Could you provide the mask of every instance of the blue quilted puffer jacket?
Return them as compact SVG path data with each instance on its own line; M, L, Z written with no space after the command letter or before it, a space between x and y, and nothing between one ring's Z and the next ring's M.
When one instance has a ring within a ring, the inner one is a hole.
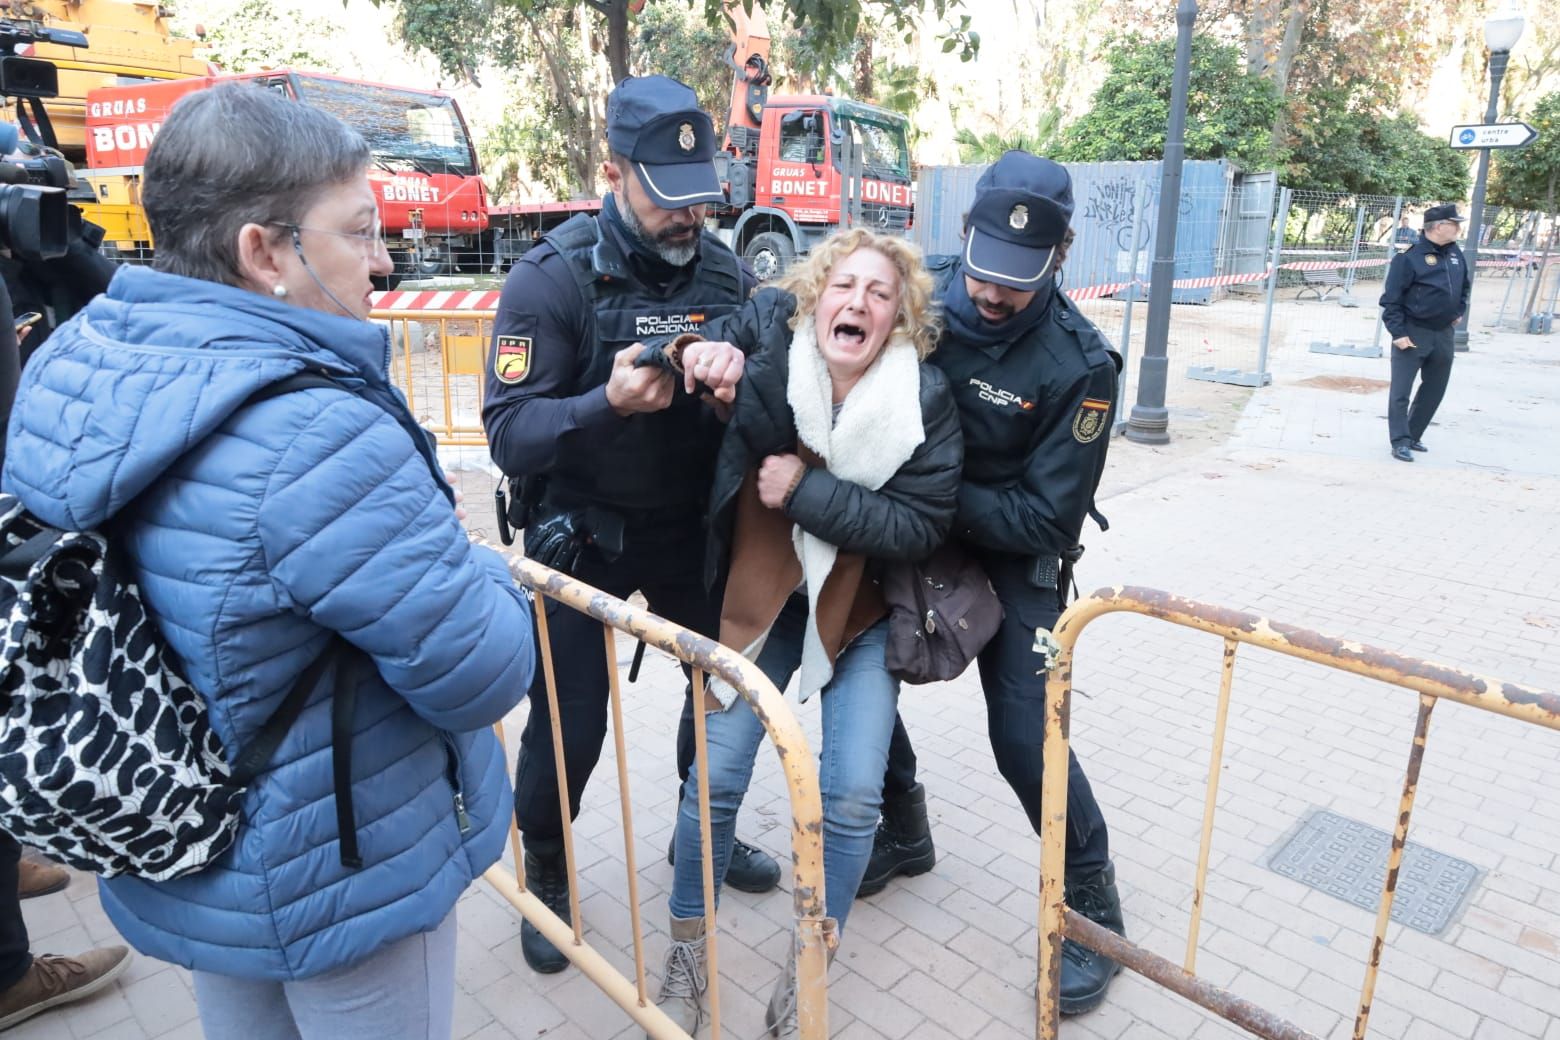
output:
M496 553L470 545L437 478L392 410L410 421L404 401L389 383L387 334L369 323L300 308L246 290L125 266L104 295L56 332L28 363L12 418L3 485L43 521L67 529L103 528L121 540L162 633L207 701L230 760L252 739L334 632L368 655L358 672L351 767L362 869L346 869L340 860L332 768L329 689L309 704L243 802L244 823L232 848L205 870L163 884L123 877L100 883L101 900L114 924L140 952L196 969L243 977L287 980L308 977L360 960L395 940L437 927L470 882L500 857L513 804L503 757L491 729L525 694L535 665L530 609ZM306 367L325 371L356 390L306 389L246 405L252 393Z

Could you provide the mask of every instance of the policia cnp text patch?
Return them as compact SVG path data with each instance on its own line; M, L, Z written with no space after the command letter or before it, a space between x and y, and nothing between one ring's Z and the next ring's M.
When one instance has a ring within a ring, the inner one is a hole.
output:
M1089 443L1098 438L1105 426L1110 407L1110 401L1090 398L1085 398L1080 406L1072 427L1075 440L1081 443Z
M511 385L521 383L529 373L532 350L532 341L531 337L507 336L498 336L496 339L493 362L495 375L502 383Z

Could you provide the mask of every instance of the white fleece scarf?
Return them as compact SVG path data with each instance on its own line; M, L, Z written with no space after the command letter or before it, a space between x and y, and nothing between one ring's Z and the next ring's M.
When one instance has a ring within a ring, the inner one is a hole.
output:
M831 475L876 491L898 472L925 438L920 403L920 365L914 345L903 337L892 339L847 395L836 419L834 413L832 385L824 359L818 349L813 317L800 320L790 345L787 401L794 414L799 441L820 458ZM794 525L792 545L802 566L809 608L798 680L800 698L803 702L829 682L834 669L815 625L819 596L837 558L837 547ZM735 700L736 692L718 680L709 687L726 708ZM755 662L767 637L767 631L742 652Z

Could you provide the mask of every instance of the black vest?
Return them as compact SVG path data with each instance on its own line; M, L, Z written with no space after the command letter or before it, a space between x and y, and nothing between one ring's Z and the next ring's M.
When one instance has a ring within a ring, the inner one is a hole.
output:
M574 394L582 394L606 383L617 351L656 335L698 331L706 321L734 312L744 301L742 271L736 255L716 237L704 231L694 272L662 295L636 279L619 245L594 216L578 215L546 236L573 273L590 316L591 360L582 366ZM678 389L670 407L660 412L631 415L608 442L562 449L548 479L548 499L565 509L592 503L631 513L641 511L702 513L706 507L722 428L707 406Z

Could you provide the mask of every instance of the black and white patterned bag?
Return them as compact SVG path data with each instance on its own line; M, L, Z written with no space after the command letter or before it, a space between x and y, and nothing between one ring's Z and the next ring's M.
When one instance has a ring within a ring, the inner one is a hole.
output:
M107 877L129 874L158 882L199 870L221 855L234 840L244 788L262 772L320 681L341 659L336 640L304 671L278 709L230 767L201 695L186 682L112 540L97 531L67 532L43 524L13 495L0 494L0 758L0 830L59 861ZM343 861L357 857L350 794L350 732L340 724L332 729L339 799L344 803ZM253 401L299 389L340 384L306 373L285 379L253 395ZM342 719L350 718L352 696L344 691L335 696Z
M176 670L155 623L100 533L56 531L34 518L13 495L0 495L0 616L4 622L0 664L0 829L72 866L111 877L125 872L160 881L201 868L226 849L237 827L242 784L235 783L201 697Z

